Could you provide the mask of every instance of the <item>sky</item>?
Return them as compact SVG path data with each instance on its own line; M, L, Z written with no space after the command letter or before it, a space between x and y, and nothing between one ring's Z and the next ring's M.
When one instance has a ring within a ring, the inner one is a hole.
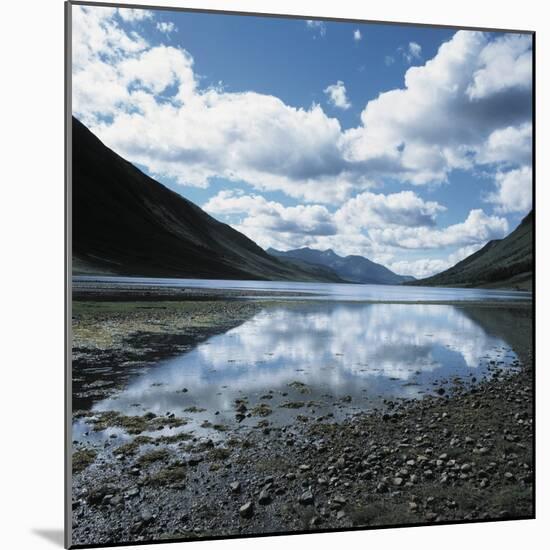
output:
M174 191L196 203L209 214L241 231L262 247L283 250L305 247L365 256L401 274L424 277L446 269L483 246L489 240L504 237L515 228L532 207L532 50L531 36L512 33L491 33L441 28L121 8L72 6L72 113L91 129L107 146Z

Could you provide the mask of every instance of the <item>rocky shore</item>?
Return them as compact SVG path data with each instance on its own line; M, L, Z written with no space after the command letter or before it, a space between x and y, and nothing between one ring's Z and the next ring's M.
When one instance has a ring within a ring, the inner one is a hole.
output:
M122 441L115 437L100 445L75 444L73 455L73 544L78 545L255 534L475 520L533 517L533 412L530 309L524 308L514 327L514 348L520 359L517 370L505 370L494 360L486 377L434 388L433 393L418 400L386 400L383 408L337 421L329 414L319 416L305 406L292 424L280 427L271 423L268 401L257 403L243 399L233 402L235 417L258 417L255 426L247 429L219 425L216 437L207 438L177 429L188 421L173 414L158 416L151 414L133 417L106 412L75 411L75 419L84 418L98 434L108 426L119 426L130 436ZM241 311L230 306L220 315L219 306L197 305L196 319L174 306L170 326L182 315L174 334L201 333L206 313L221 316L207 323L211 330L222 318L227 325L252 314L255 304L243 303ZM91 318L97 320L96 331L106 330L96 308L85 321L86 312L80 308L74 325L84 371L91 350L85 346ZM126 354L127 337L115 330L98 354ZM155 315L129 307L132 335L140 322L154 323ZM169 426L175 434L158 436L156 432ZM142 362L145 352L134 346L133 353ZM101 342L97 332L92 340Z

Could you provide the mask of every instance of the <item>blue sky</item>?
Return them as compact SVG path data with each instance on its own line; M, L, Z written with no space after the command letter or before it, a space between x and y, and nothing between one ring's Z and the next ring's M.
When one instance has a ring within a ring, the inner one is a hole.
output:
M108 145L155 178L255 240L260 246L287 249L305 246L334 249L338 254L362 254L401 273L424 276L444 269L487 243L510 232L531 208L531 49L530 36L512 34L461 32L452 29L156 11L73 6L73 113Z

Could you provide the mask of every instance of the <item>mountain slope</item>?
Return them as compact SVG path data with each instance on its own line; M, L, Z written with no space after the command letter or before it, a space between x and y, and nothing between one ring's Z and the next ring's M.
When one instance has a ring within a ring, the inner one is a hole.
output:
M288 280L335 280L335 275L329 275L310 266L306 269L274 258L244 235L211 217L197 206L149 177L108 148L81 123L73 117L72 229L74 273L95 273L161 277Z
M532 212L530 212L513 232L503 239L489 241L484 247L447 270L428 278L409 283L426 286L449 286L517 288L531 289L532 285L533 253L533 233Z
M312 265L320 265L332 270L340 277L348 282L368 284L400 284L411 279L411 277L398 275L387 268L381 265L371 261L361 256L353 255L342 257L338 255L331 249L324 251L317 250L305 247L305 248L291 250L284 252L270 248L267 252L274 256L308 263Z

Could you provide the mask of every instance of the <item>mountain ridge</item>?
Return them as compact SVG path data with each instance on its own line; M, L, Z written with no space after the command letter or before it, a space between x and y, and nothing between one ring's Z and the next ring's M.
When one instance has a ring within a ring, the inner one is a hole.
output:
M382 265L374 262L360 255L350 255L343 257L338 255L331 248L323 251L306 247L301 248L285 251L277 250L273 248L268 248L267 252L272 255L281 258L285 258L309 263L313 265L319 265L327 267L331 269L340 277L347 282L366 284L400 284L413 278L409 276L398 275Z
M532 286L533 264L533 216L531 211L522 220L516 229L502 239L492 240L488 242L479 250L448 269L433 276L404 284L428 286L453 286L499 288L514 288L530 290Z

